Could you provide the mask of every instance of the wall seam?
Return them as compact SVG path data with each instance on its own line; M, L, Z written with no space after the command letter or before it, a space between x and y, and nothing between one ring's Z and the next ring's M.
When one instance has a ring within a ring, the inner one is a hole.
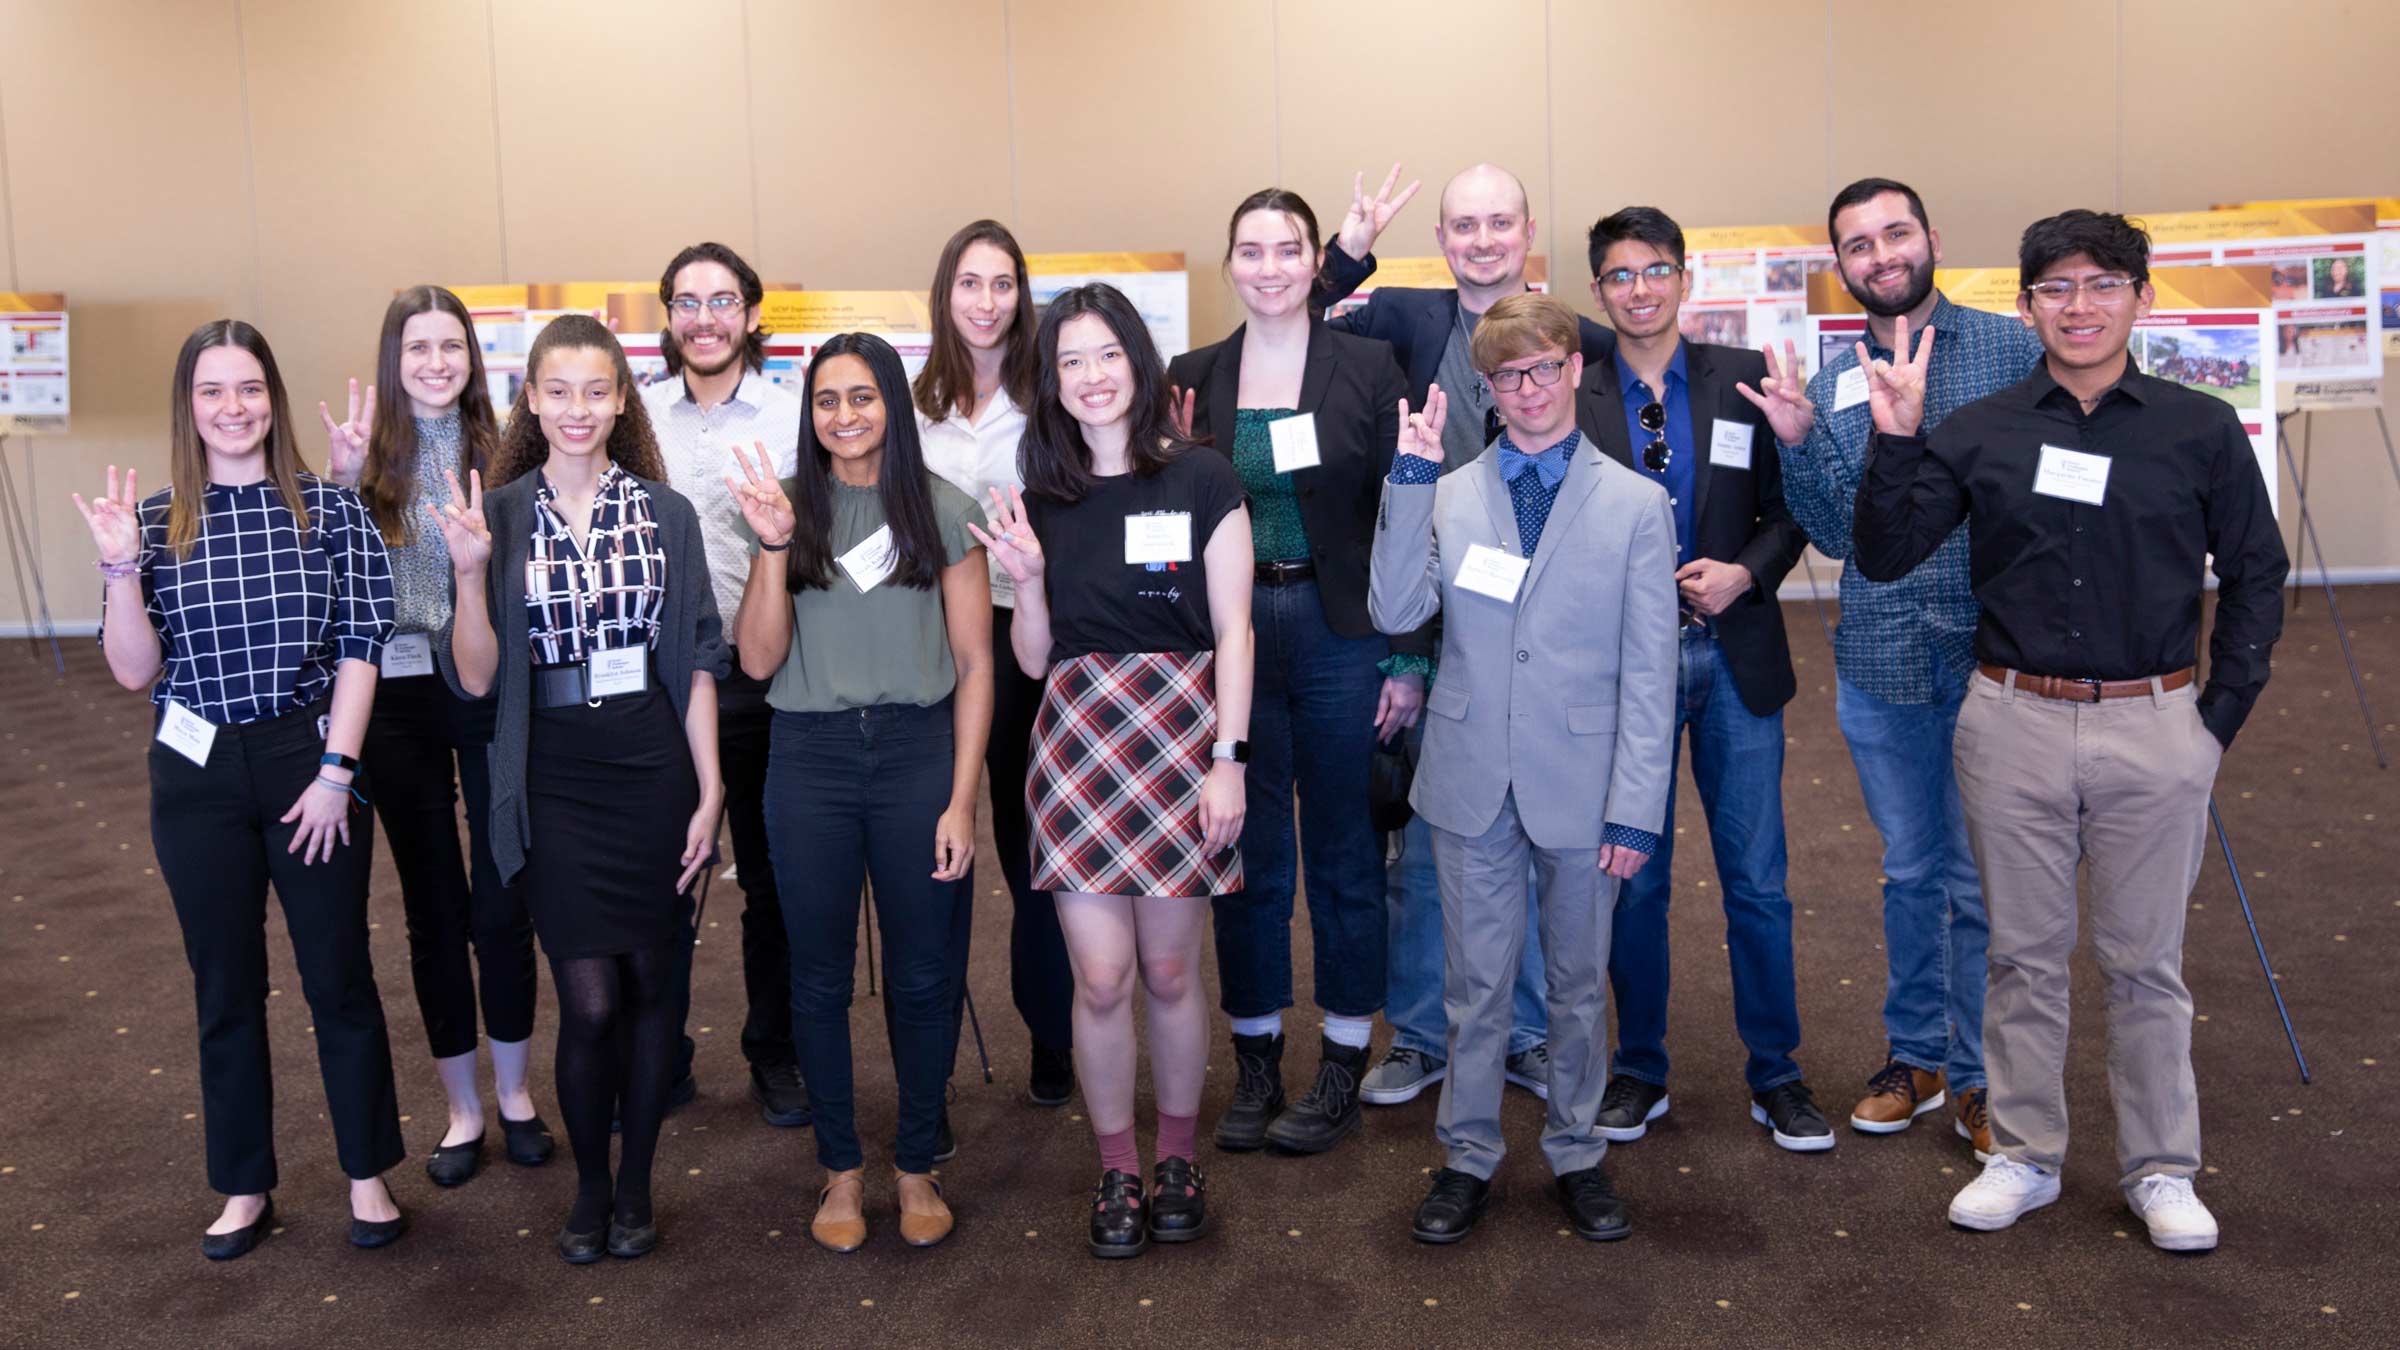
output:
M254 320L261 316L260 280L263 269L263 247L255 163L255 129L248 79L246 34L241 0L232 0L237 56L237 73L245 138L245 193L248 201L251 230L250 251L247 270L248 308Z
M1270 43L1270 84L1271 128L1273 161L1271 182L1280 185L1284 182L1282 151L1284 147L1281 118L1282 106L1282 89L1280 73L1281 38L1280 7L1279 0L1268 0L1269 16L1269 30L1273 37Z
M1825 149L1823 196L1829 202L1837 188L1837 172L1834 139L1835 126L1834 105L1836 92L1834 0L1825 0L1823 56L1825 91L1823 120Z
M2125 0L2117 0L2115 8L2114 56L2115 74L2115 145L2114 180L2115 210L2124 211L2125 123Z
M1022 230L1024 226L1021 210L1021 190L1018 156L1018 117L1013 40L1013 12L1008 0L1001 0L1001 15L1003 27L1003 46L1009 179L1010 221L1012 228Z
M1560 189L1556 166L1555 150L1557 61L1554 27L1555 0L1544 5L1544 93L1545 185L1549 198L1545 205L1545 213L1555 222ZM1559 294L1561 277L1557 273L1555 245L1560 233L1554 229L1548 233L1554 247L1546 254L1549 263L1547 284L1551 295ZM1437 198L1437 229L1440 216L1439 203Z
M510 261L505 203L505 165L503 147L494 0L486 0L487 66L490 73L490 106L494 148L496 224L500 258L499 281L508 281L512 275Z
M14 239L15 219L15 198L10 174L7 150L4 83L0 83L0 195L5 197L7 204L7 217L0 220L0 239L4 239L10 291L18 289L22 284L18 273Z
M751 256L764 257L763 227L760 206L761 189L756 144L756 112L751 57L751 4L744 3L741 14L745 107L745 136L749 175L753 232L750 243Z

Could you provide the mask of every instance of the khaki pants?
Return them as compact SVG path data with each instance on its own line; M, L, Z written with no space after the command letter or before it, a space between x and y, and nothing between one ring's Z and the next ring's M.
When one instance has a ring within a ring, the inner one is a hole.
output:
M2064 1077L2069 1017L2069 959L2077 939L2077 863L2089 864L2096 956L2107 985L2109 1080L2118 1123L2117 1154L2124 1186L2152 1173L2191 1175L2200 1165L2198 1107L2190 1056L2192 1002L2179 973L2186 904L2202 860L2208 799L2222 751L2196 711L2198 686L2096 703L2074 703L2040 697L1973 675L1954 738L1954 764L1989 915L1989 974L1984 1029L1994 1150L2056 1174L2069 1142Z

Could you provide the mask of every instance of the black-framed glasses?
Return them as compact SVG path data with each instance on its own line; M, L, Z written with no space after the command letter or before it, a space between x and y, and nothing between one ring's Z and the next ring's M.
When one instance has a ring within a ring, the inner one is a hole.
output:
M1684 270L1682 265L1661 261L1640 268L1620 267L1601 273L1598 279L1603 287L1613 290L1628 289L1638 276L1656 283L1663 283Z
M1646 404L1637 411L1637 423L1655 438L1642 450L1642 463L1651 473L1663 473L1673 460L1673 448L1663 436L1666 420L1666 411L1662 403L1654 400Z
M688 295L678 295L668 301L668 308L678 315L687 319L697 316L704 306L715 316L724 317L745 310L746 304L742 296L731 294L717 294L704 299Z
M1547 387L1559 383L1567 364L1562 360L1546 360L1526 368L1504 368L1488 372L1485 377L1492 388L1499 392L1517 392L1529 375L1536 386Z

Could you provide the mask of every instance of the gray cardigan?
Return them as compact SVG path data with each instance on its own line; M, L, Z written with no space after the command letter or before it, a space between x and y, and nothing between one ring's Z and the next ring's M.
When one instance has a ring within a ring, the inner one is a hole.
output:
M490 802L489 843L503 882L514 881L532 844L525 792L530 715L531 652L524 583L538 474L529 472L485 494L483 511L495 545L486 576L487 601L497 640L500 662L491 694L499 699L495 734L489 750ZM722 681L730 667L695 510L687 499L663 483L633 477L650 495L668 565L662 623L654 656L654 669L680 720L687 714L692 673L701 670ZM461 697L473 697L459 685L455 667L454 618L440 632L439 668Z

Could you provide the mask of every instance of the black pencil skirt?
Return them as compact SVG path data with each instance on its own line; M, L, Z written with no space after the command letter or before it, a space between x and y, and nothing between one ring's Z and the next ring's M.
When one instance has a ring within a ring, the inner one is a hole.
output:
M685 731L666 692L654 690L644 696L532 711L526 786L531 841L521 879L541 946L552 959L624 954L657 947L680 936L687 907L675 891L687 827L699 804L699 787Z

